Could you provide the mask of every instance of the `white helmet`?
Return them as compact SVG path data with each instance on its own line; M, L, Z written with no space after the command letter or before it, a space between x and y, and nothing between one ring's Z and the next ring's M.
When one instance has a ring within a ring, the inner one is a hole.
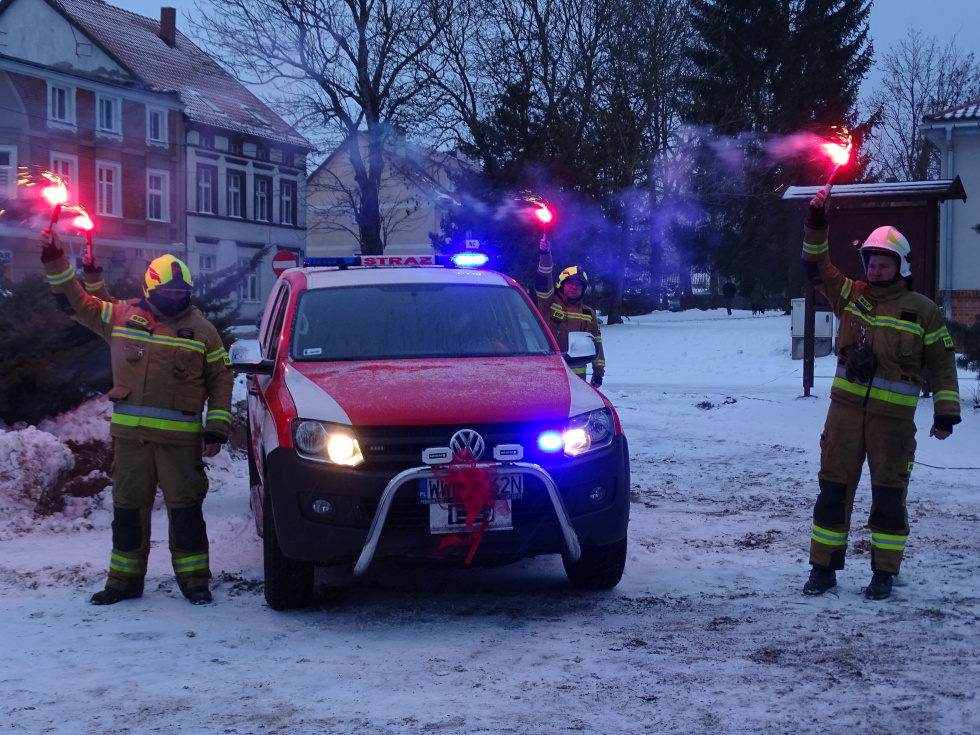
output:
M909 264L911 255L910 246L905 236L892 226L883 226L874 230L860 248L861 254L867 269L871 253L878 251L890 253L897 255L900 261L900 276L905 277L911 276L911 272Z

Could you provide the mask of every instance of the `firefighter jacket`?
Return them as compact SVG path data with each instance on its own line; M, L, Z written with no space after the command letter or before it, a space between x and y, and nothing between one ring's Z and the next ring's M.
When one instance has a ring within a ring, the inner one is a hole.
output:
M110 433L113 437L174 444L195 444L201 441L203 432L227 439L230 432L233 379L230 361L215 327L192 305L171 319L161 315L144 300L120 301L99 299L87 293L79 283L67 258L63 256L43 263L53 293L68 301L66 309L79 322L109 342L114 385L107 395L113 403ZM207 416L202 416L206 401L208 405Z
M960 408L954 347L939 307L925 296L910 290L904 278L885 286L877 286L845 277L830 261L828 247L828 228L812 229L806 226L803 247L803 260L817 267L816 285L821 283L836 315L840 320L838 339L838 364L831 391L831 400L862 407L869 413L912 420L924 380L924 370L928 368L934 403L934 418L937 425L951 427L960 421ZM866 382L847 378L847 365L852 353L863 345L874 357L870 380Z
M535 278L535 290L537 298L537 306L562 352L568 350L568 333L573 332L589 332L595 337L598 349L597 359L592 363L592 376L600 378L604 376L605 362L598 316L592 308L583 304L568 304L555 289L553 274L553 263L549 253L542 257ZM577 374L584 378L586 367L572 369Z

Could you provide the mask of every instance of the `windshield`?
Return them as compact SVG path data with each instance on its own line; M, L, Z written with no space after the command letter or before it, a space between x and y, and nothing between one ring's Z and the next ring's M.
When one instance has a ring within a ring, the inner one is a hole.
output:
M297 361L323 361L544 355L553 353L553 347L533 308L517 289L507 286L479 284L383 284L306 290L298 299L291 337L291 358Z

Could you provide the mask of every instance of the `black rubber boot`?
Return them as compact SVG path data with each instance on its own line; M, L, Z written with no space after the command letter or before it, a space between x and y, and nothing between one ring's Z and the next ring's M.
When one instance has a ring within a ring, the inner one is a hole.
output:
M874 571L872 579L868 586L865 588L864 595L867 599L874 600L882 600L888 598L891 594L895 575L889 573Z
M182 594L194 605L203 605L211 603L213 599L212 595L207 586L202 586L190 587L185 584L184 581L178 578L178 586Z
M822 594L828 590L837 586L836 574L834 570L827 567L813 565L808 579L803 588L803 594L810 596L814 596Z
M129 579L125 588L121 589L113 587L107 586L101 591L94 594L89 602L94 605L111 605L126 599L136 599L142 597L144 585L144 579L142 577Z

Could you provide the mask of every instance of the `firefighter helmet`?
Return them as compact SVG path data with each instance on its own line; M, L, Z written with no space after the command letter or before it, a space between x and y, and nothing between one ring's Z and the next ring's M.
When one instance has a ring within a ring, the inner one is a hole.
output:
M588 287L588 278L586 272L581 268L577 266L571 266L563 270L558 277L556 286L559 290L567 280L576 280L582 283L583 289Z
M168 291L175 291L180 290L190 292L193 287L193 281L189 269L185 263L168 253L152 261L148 267L144 277L143 291L145 296L149 297L154 290L161 289Z
M883 226L874 230L860 248L865 267L867 269L871 253L877 252L888 253L897 256L900 262L899 272L902 277L907 277L911 275L909 263L911 254L909 242L894 226Z

